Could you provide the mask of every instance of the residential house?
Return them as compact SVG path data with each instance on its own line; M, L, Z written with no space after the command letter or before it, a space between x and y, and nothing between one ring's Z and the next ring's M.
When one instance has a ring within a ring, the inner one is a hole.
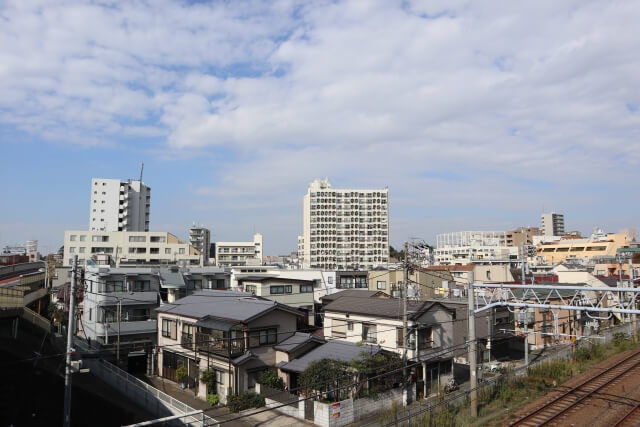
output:
M351 297L374 298L391 298L390 295L382 291L369 290L361 289L346 289L339 292L328 295L326 295L321 298L321 302L323 307L339 298L344 297Z
M417 395L427 395L435 391L440 383L452 376L454 358L458 360L466 360L465 338L467 334L467 307L465 303L456 303L436 301L408 301L407 360L420 363L416 366ZM354 343L376 344L387 350L403 354L405 337L403 333L403 305L400 299L341 297L325 306L324 333L326 338L348 341ZM476 326L477 337L487 337L487 321L477 321Z
M253 389L261 372L276 365L275 347L294 335L300 312L296 309L273 301L239 292L227 291L201 290L189 296L157 308L159 329L157 338L160 350L157 356L158 373L163 377L175 381L177 367L186 366L188 374L187 383L197 396L204 399L207 393L218 393L221 403L226 403L229 396ZM210 369L215 372L216 383L210 390L201 380L201 373Z
M432 299L436 294L437 289L443 287L443 283L454 280L452 274L447 269L433 270L422 268L413 268L409 275L408 296L412 298L423 299ZM386 292L395 297L401 297L404 281L404 269L394 269L376 268L368 272L368 289L370 290Z

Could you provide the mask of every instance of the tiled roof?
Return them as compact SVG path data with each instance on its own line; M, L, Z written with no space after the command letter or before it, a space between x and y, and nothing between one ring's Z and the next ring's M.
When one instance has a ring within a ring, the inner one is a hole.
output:
M297 372L303 372L312 362L324 359L330 359L350 363L353 359L361 357L363 352L370 354L376 354L382 351L381 347L369 345L359 345L349 342L336 340L332 340L312 350L301 357L281 365L280 368L286 371Z
M226 319L235 320L243 322L249 321L256 317L275 309L279 309L291 312L293 314L299 314L297 310L291 307L262 298L252 296L246 293L241 292L214 290L200 290L191 295L173 302L162 305L155 311L185 316L198 319L202 319L208 317L215 317L221 319Z
M376 297L389 298L391 296L381 291L370 290L366 289L347 289L324 296L320 299L324 302L328 302L333 301L341 297L356 297L367 298Z
M317 342L323 342L313 335L314 334L308 333L297 332L290 337L286 339L279 344L274 347L277 351L278 350L286 352L290 352L295 350L301 346L307 343L312 341Z

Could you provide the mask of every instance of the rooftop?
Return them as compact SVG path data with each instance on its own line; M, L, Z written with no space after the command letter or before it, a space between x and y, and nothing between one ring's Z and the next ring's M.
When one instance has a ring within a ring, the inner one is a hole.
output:
M313 362L325 359L330 359L350 363L353 359L361 357L363 352L374 355L382 351L381 347L369 345L357 345L359 344L344 341L332 340L312 350L301 357L293 360L280 366L282 370L294 372L302 372Z

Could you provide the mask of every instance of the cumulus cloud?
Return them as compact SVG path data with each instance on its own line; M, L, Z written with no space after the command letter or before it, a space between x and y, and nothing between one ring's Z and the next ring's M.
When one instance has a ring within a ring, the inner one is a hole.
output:
M639 6L633 2L543 1L528 4L460 1L351 2L305 1L188 3L168 0L120 2L67 0L62 2L8 1L0 4L0 123L46 139L88 145L136 138L156 140L158 152L229 148L239 154L218 167L216 187L194 186L198 195L243 203L274 187L281 196L274 204L298 204L306 183L317 176L330 176L337 185L389 186L398 197L397 217L410 216L412 208L430 211L464 202L475 207L494 206L509 211L540 210L541 198L559 207L583 206L586 188L597 183L624 188L590 194L607 202L616 191L632 190L627 177L637 177L640 164L640 103Z

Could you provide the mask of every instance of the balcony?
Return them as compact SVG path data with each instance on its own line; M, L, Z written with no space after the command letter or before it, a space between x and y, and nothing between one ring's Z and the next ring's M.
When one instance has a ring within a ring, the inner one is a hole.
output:
M153 335L157 334L157 319L150 319L143 321L120 321L120 335L147 334ZM111 322L107 323L96 323L95 326L96 336L102 336L117 337L118 333L118 322Z
M206 352L216 354L222 356L229 356L229 345L231 345L231 357L245 353L244 338L226 338L222 336L222 331L209 333L199 332L195 333L196 340L195 347L200 352Z

